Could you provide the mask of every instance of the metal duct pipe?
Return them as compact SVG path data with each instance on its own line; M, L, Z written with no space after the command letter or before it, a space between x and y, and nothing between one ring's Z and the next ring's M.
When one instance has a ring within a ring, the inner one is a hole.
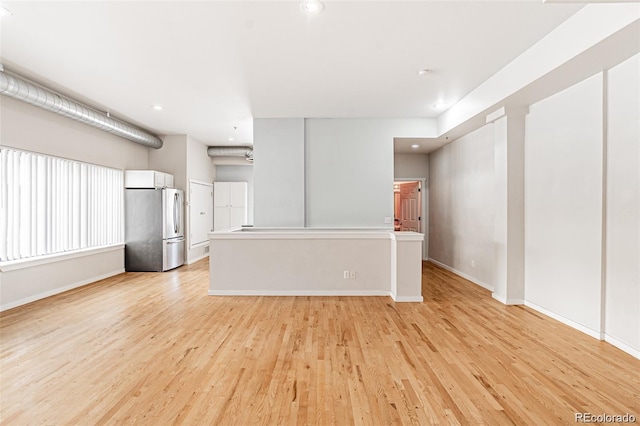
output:
M244 157L248 161L253 161L253 149L249 147L218 147L212 146L208 148L207 152L210 157L220 156L229 157Z
M163 144L162 140L155 136L127 123L110 117L92 108L58 94L48 89L12 74L6 73L0 66L0 93L42 108L62 115L140 144L157 149L161 148Z

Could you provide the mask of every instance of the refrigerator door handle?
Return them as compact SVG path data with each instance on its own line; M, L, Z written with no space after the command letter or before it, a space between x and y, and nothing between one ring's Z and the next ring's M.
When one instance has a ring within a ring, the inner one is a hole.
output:
M179 230L178 218L178 193L175 193L174 196L174 212L173 210L174 216L174 230L176 234L177 234Z

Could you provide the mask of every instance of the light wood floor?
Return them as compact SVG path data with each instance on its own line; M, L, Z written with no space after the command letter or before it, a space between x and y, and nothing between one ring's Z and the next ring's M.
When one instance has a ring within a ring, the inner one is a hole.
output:
M296 424L341 425L434 424L539 425L574 424L574 412L619 414L630 413L640 418L640 361L606 343L600 342L525 307L506 307L491 298L487 291L433 265L424 264L423 279L424 303L395 303L388 297L207 297L208 269L207 260L166 273L128 273L0 314L1 420L3 424L194 424L203 425Z

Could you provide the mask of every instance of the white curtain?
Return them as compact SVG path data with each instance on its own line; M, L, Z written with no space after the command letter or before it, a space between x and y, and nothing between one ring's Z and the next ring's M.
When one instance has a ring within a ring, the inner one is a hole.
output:
M122 243L124 239L123 220L123 171L0 146L0 261L8 261Z

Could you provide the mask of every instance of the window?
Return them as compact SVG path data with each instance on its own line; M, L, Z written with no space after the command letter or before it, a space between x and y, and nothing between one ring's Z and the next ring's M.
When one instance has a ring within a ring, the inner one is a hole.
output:
M123 243L123 171L0 146L0 262L17 260Z

